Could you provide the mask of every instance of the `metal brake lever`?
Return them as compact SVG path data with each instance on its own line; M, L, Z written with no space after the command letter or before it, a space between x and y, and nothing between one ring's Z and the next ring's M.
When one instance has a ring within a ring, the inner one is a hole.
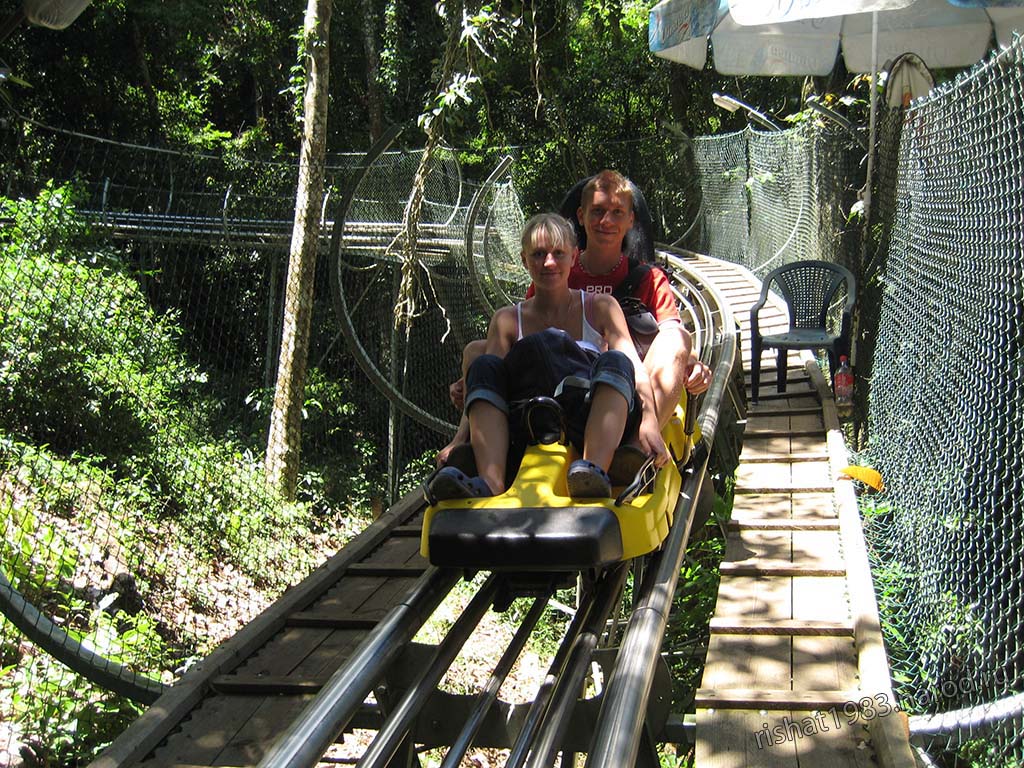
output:
M649 456L641 466L634 478L619 495L614 502L616 506L633 501L639 495L649 489L652 485L657 476L658 469L654 466L655 456Z

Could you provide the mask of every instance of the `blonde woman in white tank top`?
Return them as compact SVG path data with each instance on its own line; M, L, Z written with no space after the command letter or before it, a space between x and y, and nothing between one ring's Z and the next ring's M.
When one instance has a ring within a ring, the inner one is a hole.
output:
M579 296L581 320L581 331L580 338L575 340L580 348L599 354L607 350L608 346L602 335L590 323L587 318L586 293L581 290L574 290L570 292ZM523 330L522 308L523 302L519 302L515 305L517 330L516 340L522 340L524 335Z
M669 458L657 421L650 381L636 352L619 305L609 294L586 295L568 288L568 277L576 252L575 233L570 223L556 214L540 214L529 219L523 233L522 261L535 285L534 297L496 311L490 322L484 363L473 362L485 366L504 359L517 340L551 329L563 330L582 348L600 352L611 350L625 356L634 369L635 395L643 406L635 441L662 466ZM508 404L487 389L471 389L466 395L466 416L479 477L468 478L452 466L441 469L431 483L431 492L437 499L501 494L506 489L505 474L509 439ZM569 474L570 494L578 496L606 496L611 492L606 473L630 417L632 403L626 397L633 394L599 379L592 388L582 447L583 458L571 466Z

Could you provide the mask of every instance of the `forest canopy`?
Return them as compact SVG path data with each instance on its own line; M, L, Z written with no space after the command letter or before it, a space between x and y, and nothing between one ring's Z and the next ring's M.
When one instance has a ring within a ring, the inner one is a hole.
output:
M386 125L411 122L443 105L445 143L470 152L463 159L471 166L489 147L521 147L520 187L539 207L555 205L565 182L609 164L642 181L654 176L665 157L642 157L630 143L662 136L671 129L689 136L743 128L745 118L716 109L709 98L715 89L733 92L777 115L798 110L799 81L762 78L739 82L708 69L701 73L655 58L646 47L649 3L626 0L551 0L544 2L457 2L457 7L407 0L338 0L332 16L328 152L364 151ZM179 0L95 0L72 26L61 32L23 25L0 44L0 64L15 77L4 85L3 98L20 113L41 122L114 139L151 145L250 152L262 156L294 156L299 145L303 75L298 45L304 4L249 0ZM454 72L449 83L437 82L446 36L445 17L463 20ZM0 15L12 13L20 0L2 0Z

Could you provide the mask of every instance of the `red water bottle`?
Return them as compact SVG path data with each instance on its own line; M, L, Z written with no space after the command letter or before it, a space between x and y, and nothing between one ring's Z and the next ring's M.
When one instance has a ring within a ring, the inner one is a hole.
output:
M849 408L852 406L854 382L854 377L846 355L840 356L840 365L834 376L834 393L836 405L842 408Z

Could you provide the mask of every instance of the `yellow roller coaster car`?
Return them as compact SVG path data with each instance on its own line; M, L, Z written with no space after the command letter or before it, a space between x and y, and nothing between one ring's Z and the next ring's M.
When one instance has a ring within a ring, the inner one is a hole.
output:
M504 494L491 497L438 501L427 508L422 531L421 554L436 566L471 569L526 571L574 571L597 567L647 554L658 548L667 535L682 482L680 469L685 465L699 436L686 433L684 405L680 405L662 433L674 461L657 471L647 463L630 483L613 487L614 498L589 500L568 497L565 478L571 462L579 457L573 447L560 439L528 445L514 480Z

